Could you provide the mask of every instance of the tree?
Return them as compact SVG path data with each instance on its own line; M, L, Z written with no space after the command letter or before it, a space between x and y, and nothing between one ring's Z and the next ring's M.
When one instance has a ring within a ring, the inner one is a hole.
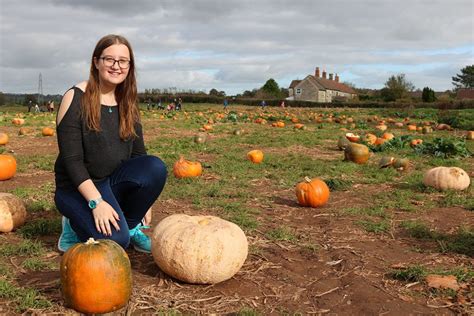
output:
M264 85L261 89L261 91L269 97L280 98L281 94L281 92L278 83L272 78L270 78Z
M474 65L469 65L461 69L461 74L457 74L456 76L452 77L452 82L455 87L455 89L464 88L474 89Z
M436 98L434 90L430 89L429 87L425 87L422 92L422 101L425 102L432 102L436 101Z
M385 86L381 91L382 98L386 101L395 101L403 98L408 96L408 93L414 90L414 85L405 78L405 74L398 74L397 76L393 75L386 81Z
M225 91L218 91L218 90L214 88L210 90L209 93L210 96L225 97Z

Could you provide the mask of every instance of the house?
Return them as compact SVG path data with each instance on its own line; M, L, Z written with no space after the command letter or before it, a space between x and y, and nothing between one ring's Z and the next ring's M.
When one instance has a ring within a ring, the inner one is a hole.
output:
M457 93L456 98L461 100L466 99L474 99L474 89L464 88L460 88L462 89L458 89Z
M326 75L326 71L323 70L321 78L319 67L316 67L314 75L309 75L302 80L293 80L289 87L289 96L286 100L298 100L320 102L332 102L336 99L352 99L357 96L356 92L351 87L339 82L339 76L337 75L330 74L328 79Z

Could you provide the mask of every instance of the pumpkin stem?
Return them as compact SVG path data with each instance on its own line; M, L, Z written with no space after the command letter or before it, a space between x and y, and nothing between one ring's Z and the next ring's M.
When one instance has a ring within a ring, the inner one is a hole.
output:
M312 180L307 176L303 179L308 183L310 183Z
M98 244L100 243L93 238L91 236L86 242L85 244L87 245L94 244Z

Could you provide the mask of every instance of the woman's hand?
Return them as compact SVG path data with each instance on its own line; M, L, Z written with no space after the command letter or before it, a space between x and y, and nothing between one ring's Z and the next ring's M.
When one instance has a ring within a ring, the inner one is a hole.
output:
M118 232L120 228L117 222L121 219L118 214L112 207L112 206L105 201L103 201L98 204L96 208L92 210L93 215L97 231L107 236L112 236L111 225L112 224Z
M146 226L150 226L152 218L152 208L150 207L142 221L143 225Z

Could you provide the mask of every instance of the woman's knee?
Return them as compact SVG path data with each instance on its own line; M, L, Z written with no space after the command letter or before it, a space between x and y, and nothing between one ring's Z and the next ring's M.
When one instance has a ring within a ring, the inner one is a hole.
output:
M150 155L146 155L148 156L143 156L143 169L145 172L149 181L154 185L158 183L165 182L167 175L167 169L165 164L160 158Z

